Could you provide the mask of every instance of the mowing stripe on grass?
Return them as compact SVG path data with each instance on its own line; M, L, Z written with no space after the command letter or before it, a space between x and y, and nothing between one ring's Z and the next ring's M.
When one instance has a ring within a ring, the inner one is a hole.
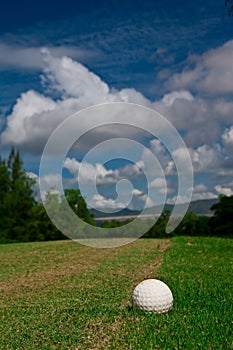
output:
M17 349L36 350L44 349L99 350L114 349L127 350L200 350L224 350L233 349L232 329L233 269L232 259L233 245L231 239L211 237L174 237L171 241L167 240L139 240L127 246L108 250L83 247L72 242L64 242L42 243L1 246L3 260L2 277L4 277L3 292L7 284L19 282L19 288L10 288L3 294L2 321L0 325L0 331L2 338L1 349L13 350ZM169 285L174 297L174 306L172 311L161 315L144 313L133 309L131 303L131 294L136 284L146 278L159 278ZM30 286L25 282L26 276L25 270L30 276ZM44 246L47 255L42 255ZM19 264L14 260L19 256ZM39 275L41 280L37 283Z
M133 287L143 279L157 276L157 271L165 249L169 246L169 241L163 240L140 240L127 246L113 249L98 249L83 247L72 242L64 242L42 243L15 245L15 249L8 245L1 247L4 263L2 268L4 279L2 286L3 317L1 325L1 331L4 349L95 349L108 349L114 342L114 336L121 325L124 325L131 312L131 295ZM43 245L45 245L46 254L44 254ZM19 265L15 260L18 255Z

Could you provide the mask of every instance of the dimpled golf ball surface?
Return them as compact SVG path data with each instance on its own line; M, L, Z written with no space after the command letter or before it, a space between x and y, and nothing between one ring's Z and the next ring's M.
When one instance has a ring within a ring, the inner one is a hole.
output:
M171 309L173 304L173 296L171 291L167 285L163 282L159 280L155 279L149 279L143 281L136 286L133 292L132 296L133 304L138 307L142 310L152 312L159 313L157 314L165 313Z

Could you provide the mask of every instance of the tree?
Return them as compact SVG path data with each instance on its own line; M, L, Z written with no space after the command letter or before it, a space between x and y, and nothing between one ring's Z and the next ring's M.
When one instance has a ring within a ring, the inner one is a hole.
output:
M190 236L199 234L198 233L198 221L199 223L198 216L193 212L187 212L182 220L178 226L175 230L175 234L180 235L190 235Z
M171 213L169 210L165 210L160 216L155 224L150 228L148 232L143 235L143 238L156 238L169 237L169 234L166 233L166 227L170 217Z
M211 207L211 209L214 213L213 217L210 220L210 226L213 233L219 235L233 235L233 195L231 196L226 196L221 194L219 197L219 202L215 204Z
M31 221L31 210L36 204L33 189L34 182L26 173L23 168L23 163L20 157L19 151L16 152L13 147L12 149L7 162L1 159L0 164L0 226L1 238L19 241L28 241L31 234L28 226Z
M66 189L64 192L64 196L57 193L51 191L47 193L45 200L45 205L46 211L51 219L55 222L60 231L57 231L64 233L64 235L72 239L77 239L81 237L85 238L85 229L86 229L84 221L89 224L96 226L95 222L89 212L85 201L81 194L80 190L70 189ZM67 202L73 211L75 215L79 217L82 220L76 220L71 216L69 211L67 211Z
M95 222L93 218L93 215L91 215L87 207L85 200L82 196L80 190L74 189L65 189L64 194L65 192L65 196L71 208L78 217L87 223L92 225L95 226L96 226Z
M6 203L7 201L8 192L10 191L10 177L6 161L0 157L0 236L1 240L6 240L7 238L7 231L5 225L7 215L8 216Z
M52 212L56 211L60 226L62 232L57 229L49 218L43 205L35 200L33 186L34 188L34 180L29 177L23 168L23 164L19 152L12 148L7 160L0 158L0 240L1 242L55 240L67 238L62 234L64 224L68 219L62 216L67 214L63 210L64 198L55 193L49 192L46 197L46 208L50 208ZM96 225L92 216L89 212L86 203L79 190L67 189L65 192L66 199L73 210L82 220L92 225ZM79 227L72 227L80 234L85 224L80 223ZM70 231L70 224L68 228Z
M199 216L198 219L197 231L197 235L203 236L207 236L211 235L210 224L210 218L206 216Z
M58 229L53 223L50 219L42 203L37 203L37 205L33 207L32 211L32 215L33 219L31 224L31 228L32 236L34 241L39 241L60 240L67 239L67 237L60 231ZM58 196L55 194L48 192L46 196L47 205L59 205L58 200Z
M176 235L199 236L206 236L210 235L210 231L209 222L210 221L209 217L203 216L198 216L196 213L192 212L187 212L182 220L178 226L176 227L175 232Z

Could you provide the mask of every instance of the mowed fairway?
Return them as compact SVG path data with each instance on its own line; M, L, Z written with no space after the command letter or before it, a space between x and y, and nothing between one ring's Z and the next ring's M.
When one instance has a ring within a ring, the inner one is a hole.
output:
M176 237L170 240L139 240L129 245L112 249L97 249L86 247L70 241L0 245L1 259L1 317L0 330L1 338L0 349L120 349L147 350L160 349L208 349L233 349L232 327L233 303L233 274L232 255L233 249L232 240L223 238ZM169 285L174 295L174 306L172 311L163 315L148 314L133 309L131 303L131 293L136 284L147 278L159 278Z

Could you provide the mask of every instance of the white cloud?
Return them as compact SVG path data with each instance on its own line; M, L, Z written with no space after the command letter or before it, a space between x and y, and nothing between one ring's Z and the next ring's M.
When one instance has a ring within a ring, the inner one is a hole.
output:
M233 40L232 40L219 47L210 50L199 56L191 56L189 59L190 64L194 65L194 68L185 68L182 73L176 74L169 79L168 86L172 89L189 89L205 93L205 94L214 96L233 93L233 67L232 63L233 57Z
M98 163L94 164L94 165L85 161L84 162L80 162L75 159L76 158L71 158L67 157L65 160L64 164L64 168L68 169L70 172L74 177L74 181L87 185L88 184L93 184L93 182L97 184L116 183L119 178L119 174L118 170L112 171L114 170L107 170L103 165Z
M207 173L215 172L219 170L223 162L223 155L222 155L220 146L217 144L212 147L205 145L201 146L194 150L190 150L191 157L193 164L194 170L197 174L202 172Z
M99 209L115 209L116 211L121 209L125 208L128 203L119 202L112 199L111 198L107 199L103 196L99 194L95 194L89 204L92 208Z
M142 200L143 200L145 204L144 203L144 208L149 208L155 205L155 202L146 194L143 195L139 198Z
M21 69L26 70L40 70L44 68L45 64L43 57L41 53L44 48L39 46L35 47L30 47L15 45L10 45L4 42L0 42L0 69L13 68ZM95 52L84 49L78 49L77 47L69 46L58 46L54 47L47 47L53 56L57 57L61 57L66 55L75 59L83 60L98 55Z
M157 188L161 189L166 188L167 184L166 183L166 179L164 178L158 178L154 179L151 183L150 181L149 187L152 188Z
M228 148L228 147L233 148L233 126L232 126L229 128L225 129L222 135L222 139L224 146Z
M151 102L140 93L133 89L113 90L99 77L81 64L67 57L57 57L64 53L62 46L57 53L53 50L43 50L43 58L45 66L43 81L49 90L56 90L61 98L55 100L31 90L23 94L17 99L16 103L6 121L6 128L0 136L0 140L3 145L16 145L29 152L40 153L48 138L55 128L70 115L82 109L99 103L112 102L132 102L153 108L165 116L181 132L190 151L195 173L209 173L221 176L232 174L232 156L233 134L232 118L233 102L223 94L233 93L233 70L232 66L233 41L205 53L192 59L192 70L188 65L184 71L171 77L168 84L170 91L159 101ZM123 178L134 178L141 176L143 171L150 174L149 181L150 185L163 191L159 186L158 178L162 178L163 174L171 176L176 172L173 157L184 163L184 154L181 149L169 154L159 140L151 140L148 150L144 151L138 164L128 165L120 169L109 170L100 164L83 163L83 181L88 181L97 175L97 183L115 183ZM84 146L89 146L108 136L124 137L124 129L117 126L94 131L88 139L89 144ZM23 65L27 65L30 56L32 61L41 48L33 48L29 51L14 51L16 55L9 60L9 65L13 66L19 58ZM67 158L64 165L76 179L80 165L77 161ZM14 53L8 48L0 45L4 49L0 55L0 66L6 64L7 56ZM161 167L151 168L152 157L151 152L155 154ZM135 138L136 130L128 129L125 135ZM213 193L207 189L202 188L203 196L210 197ZM31 67L41 67L41 63L35 59ZM84 118L81 123L88 126L92 123ZM193 196L201 196L197 189ZM103 123L106 119L106 115L102 115ZM147 119L144 126L149 127ZM222 131L224 123L228 126ZM134 121L139 116L133 115ZM3 58L3 52L8 53Z
M132 195L139 196L143 195L143 192L141 190L134 188L132 191Z
M57 58L52 56L48 50L44 50L44 58L46 62L46 68L44 74L44 81L48 82L49 89L59 91L63 99L55 101L34 91L29 91L21 95L17 100L12 112L7 118L6 128L1 135L1 142L5 145L15 145L24 148L25 150L40 153L52 131L63 121L69 116L78 111L86 107L106 102L144 102L148 104L149 101L133 89L127 89L111 92L107 84L81 64L67 57ZM116 127L103 129L95 131L94 138L101 139L101 134L105 139L107 135L124 137L124 134L128 136L140 131L136 131L129 128ZM81 122L86 125L92 127L91 121L87 118ZM101 117L104 124L107 116L103 114ZM89 141L93 142L93 136Z
M73 175L73 182L82 184L86 185L95 183L96 185L111 184L117 184L121 180L128 179L129 181L141 175L141 169L138 164L131 164L115 169L108 169L103 165L99 163L94 164L84 161L79 162L75 158L71 158L67 157L64 162L63 166ZM137 195L142 194L141 190L135 189L132 194Z
M182 173L186 173L187 172L189 174L193 172L193 168L191 163L190 165L190 155L184 147L176 149L172 153L172 159L174 159L174 163L177 167L177 168L181 169Z
M142 158L142 168L144 169L145 173L152 176L153 177L160 177L164 174L166 175L173 174L175 169L174 164L168 151L160 141L156 139L152 139L154 140L151 140L148 148L143 151ZM155 164L154 168L151 164ZM156 159L158 164L156 164L155 165Z
M190 199L188 195L187 196L183 195L178 195L180 196L175 196L171 198L170 197L167 201L168 204L175 204L175 203L179 204L183 204L189 202Z
M46 196L49 191L52 194L57 194L61 193L56 189L61 186L58 186L61 181L61 175L59 174L55 174L51 173L44 176L41 176L39 179L38 175L37 175L33 173L28 173L29 177L30 177L37 181L36 182L35 186L36 198L45 199ZM40 188L39 185L39 181L40 183ZM41 188L41 192L40 190Z
M139 209L150 206L154 204L153 200L141 190L134 188L131 191L127 186L126 192L124 191L117 195L121 196L115 200L111 198L106 199L103 195L98 193L93 195L93 190L95 193L95 185L120 184L122 179L128 179L128 181L132 181L138 174L134 169L139 167L135 164L131 164L115 170L110 169L108 170L102 165L98 163L94 164L86 162L79 162L74 158L66 158L64 164L64 168L68 169L74 177L70 182L77 183L83 189L89 206L98 208L113 209L122 208L127 206L130 204L133 209L135 206ZM101 203L101 198L104 201Z
M62 93L64 98L70 97L74 97L82 100L82 104L85 106L96 103L105 102L109 93L109 89L108 85L101 80L98 76L91 72L84 66L82 64L72 60L71 58L64 56L60 58L53 57L47 49L43 50L44 59L46 63L45 74L44 79L49 80L53 88Z
M143 202L143 205L142 203L138 203L140 207L140 209L148 207L152 207L154 205L154 201L148 196L149 195L140 190L136 188L135 187L132 191L132 195L137 197L137 201L139 202Z
M37 152L39 153L52 131L64 120L70 115L81 109L95 104L114 101L119 102L128 102L140 104L153 108L169 119L175 127L184 132L184 138L189 147L198 147L204 144L211 144L215 142L217 138L221 136L221 126L223 122L229 123L232 119L233 102L222 99L209 100L200 97L196 97L183 87L177 91L173 91L167 94L159 101L152 103L141 94L133 89L124 89L120 91L111 90L107 84L81 64L67 57L54 57L49 50L43 49L43 55L45 63L45 68L43 81L48 83L47 87L51 90L58 90L63 99L54 101L49 98L39 94L34 91L29 91L23 94L18 99L11 114L7 118L7 123L6 128L1 137L1 142L6 145L11 144L22 147L26 150ZM111 130L111 135L122 136L122 128L118 127ZM106 129L99 133L101 138L101 134L110 134L110 130ZM131 129L131 136L137 131ZM129 130L125 131L129 136ZM96 132L95 137L99 134ZM103 122L105 117L103 114ZM85 119L84 123L88 123ZM145 119L145 127L147 122Z
M45 135L51 127L46 121L46 115L55 110L56 104L53 100L38 93L31 90L27 92L22 94L13 108L12 114L8 117L7 122L7 126L6 130L2 133L1 137L1 141L5 144L9 144L18 145L26 143L32 145L36 138L44 138Z
M38 182L38 175L32 172L28 172L26 173L29 178L37 182Z
M194 98L189 91L184 91L185 90L181 91L174 91L170 93L164 95L162 99L162 102L166 105L170 106L177 100L193 101L194 99Z
M180 96L178 91L174 91L166 95L167 97L153 103L153 108L166 117L178 130L183 132L184 136L183 137L186 143L190 147L196 147L201 145L204 143L214 143L221 135L222 123L232 123L232 117L233 103L227 99L221 98L210 99L206 97L198 96L192 97L186 90L187 98L185 98L185 92L182 92Z
M216 198L217 196L216 194L208 190L207 186L203 184L198 184L194 186L192 193L192 200L200 200Z
M186 203L188 202L190 198L189 199L188 193L192 193L192 201L197 200L201 200L217 198L217 194L209 190L207 186L204 184L201 183L196 185L192 188L189 188L187 192L188 192L187 195L178 196L175 196L171 198L169 198L167 202L170 204L174 204L176 201L177 199L177 203L180 204Z
M231 196L233 195L233 191L232 188L226 187L222 187L221 185L217 185L216 184L215 189L219 194L223 194L227 196Z
M53 189L53 188L57 187L57 185L61 180L61 175L59 174L51 174L53 173L46 175L40 178L40 181L43 186L44 189L49 190Z
M118 92L115 97L116 101L120 101L128 103L134 103L145 106L150 107L151 107L151 102L146 98L139 92L132 88L128 89L123 89Z

